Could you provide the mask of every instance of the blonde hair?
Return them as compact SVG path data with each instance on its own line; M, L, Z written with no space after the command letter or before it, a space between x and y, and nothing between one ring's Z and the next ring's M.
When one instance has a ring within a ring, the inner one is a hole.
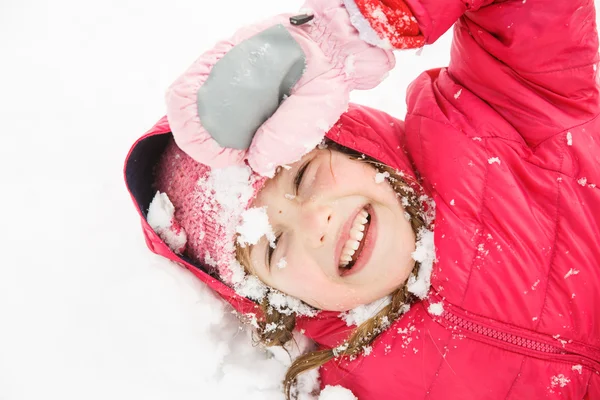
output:
M336 357L354 357L359 355L366 347L371 345L377 337L405 312L406 306L414 301L414 297L407 289L406 282L391 294L391 302L380 310L377 314L357 327L343 345L335 349L313 351L300 356L292 363L287 372L283 383L286 399L291 400L292 390L299 375L314 368L318 368ZM405 211L410 215L410 223L416 238L421 229L427 227L418 193L404 179L402 173L378 161L332 142L327 142L328 149L337 151L347 155L352 159L370 164L381 173L389 173L388 180L396 193L402 200ZM296 322L296 317L294 313L285 314L270 306L266 296L263 301L259 304L263 314L256 330L257 339L266 346L281 346L293 339L293 332ZM249 271L250 269L250 247L238 247L236 251L237 260ZM420 264L416 262L411 274L417 276ZM276 323L277 329L266 329L272 325Z

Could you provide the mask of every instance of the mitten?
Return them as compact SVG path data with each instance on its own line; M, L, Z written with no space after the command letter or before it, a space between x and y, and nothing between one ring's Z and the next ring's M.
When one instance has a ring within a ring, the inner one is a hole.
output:
M235 165L247 162L254 171L265 176L273 176L276 167L295 162L318 145L326 133L347 109L350 92L355 89L369 89L378 85L396 64L391 50L375 47L363 41L352 24L342 0L310 0L304 5L310 9L299 15L289 14L280 15L241 29L228 40L223 41L197 59L189 69L171 85L166 94L168 120L177 145L195 160L214 168Z

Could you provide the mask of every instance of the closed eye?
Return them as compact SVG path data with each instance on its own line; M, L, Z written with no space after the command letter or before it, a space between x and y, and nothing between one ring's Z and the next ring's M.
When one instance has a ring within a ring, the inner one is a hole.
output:
M281 236L281 234L278 234L275 239L274 244L274 246L268 245L266 255L266 264L270 271L271 267L272 256L276 248L278 243Z
M298 193L302 180L307 169L310 164L310 161L308 161L300 168L299 169L295 177L294 182L295 194L298 195Z

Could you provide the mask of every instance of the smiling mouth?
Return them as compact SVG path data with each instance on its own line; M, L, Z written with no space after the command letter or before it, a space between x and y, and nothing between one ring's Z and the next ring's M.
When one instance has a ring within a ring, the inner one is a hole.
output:
M368 232L370 224L371 216L367 210L367 206L362 210L361 210L353 222L350 231L350 236L342 249L341 253L339 266L340 272L345 273L353 268L359 258L364 246L365 238Z

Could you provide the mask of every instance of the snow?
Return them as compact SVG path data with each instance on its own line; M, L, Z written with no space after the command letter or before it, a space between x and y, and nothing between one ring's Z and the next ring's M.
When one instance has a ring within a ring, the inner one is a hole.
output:
M565 274L564 279L570 278L568 277L579 274L580 271L572 268Z
M282 257L278 262L276 266L280 269L283 269L287 267L287 262L285 258L286 257Z
M576 365L573 365L572 368L573 371L577 371L580 374L582 374L582 365L578 365L580 364Z
M424 299L428 294L430 287L430 281L433 265L436 260L434 238L434 234L432 231L422 228L418 235L416 246L416 250L412 254L413 259L418 262L420 262L420 266L417 278L412 274L408 281L408 291L412 293L421 299Z
M387 172L380 173L376 173L375 178L375 182L379 184L384 182L386 178L389 178L390 176L389 172L385 171Z
M551 379L551 387L553 388L558 386L562 388L566 386L569 382L570 384L570 379L569 379L562 374L558 374L560 375L552 376Z
M371 303L366 305L362 305L355 308L346 312L340 314L340 317L346 322L347 326L358 326L369 319L373 317L386 306L391 303L391 296L386 296L383 298L375 301Z
M358 400L358 398L353 395L351 391L338 385L339 386L326 386L321 393L318 399L321 400Z
M488 162L490 165L495 163L500 164L501 164L501 162L499 158L497 157L493 157L488 159Z
M437 316L441 316L444 312L444 309L443 302L440 302L436 303L431 303L428 308L428 312L433 315Z
M571 132L567 132L567 142L568 146L572 146L573 143L572 138L572 134Z
M293 312L299 315L309 316L313 316L317 314L317 311L305 304L296 298L283 293L276 290L270 289L268 296L269 304L274 308L281 313L289 315Z
M165 242L173 251L179 254L184 250L187 243L187 236L185 231L180 227L174 227L174 218L175 209L172 203L166 193L157 192L155 196L150 204L147 217L147 221L150 226Z
M165 114L164 90L203 52L247 22L298 9L303 1L282 2L277 0L218 2L209 3L189 0L157 1L82 2L73 0L60 0L52 2L6 2L0 13L0 46L2 50L0 113L4 118L0 162L3 183L8 194L0 197L4 226L10 226L11 235L3 236L0 269L0 392L1 400L37 399L89 400L162 399L283 400L279 385L287 368L281 359L254 345L229 305L225 304L188 271L148 251L137 214L122 179L123 161L132 144ZM398 65L384 84L374 89L352 93L352 101L375 107L401 118L407 113L403 89L425 69L448 65L451 31L417 58L414 51L397 52Z
M255 245L259 242L261 238L265 236L269 242L271 247L275 248L275 235L269 222L266 207L257 208L253 207L246 210L241 213L242 221L236 230L239 235L237 240L240 245L245 247L247 245Z
M236 285L236 293L240 294L241 296L249 298L256 301L260 301L264 299L268 289L256 276L252 275L247 277L238 285Z

